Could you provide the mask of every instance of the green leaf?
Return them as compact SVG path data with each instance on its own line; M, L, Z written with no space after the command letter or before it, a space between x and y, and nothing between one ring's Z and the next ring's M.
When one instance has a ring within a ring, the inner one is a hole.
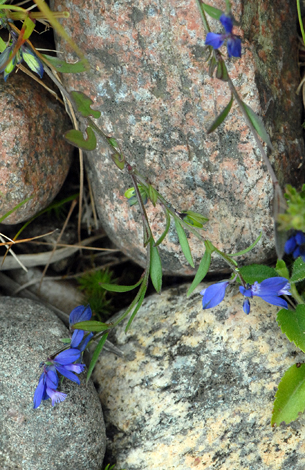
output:
M225 119L229 113L231 109L233 102L233 100L234 98L232 93L230 101L223 111L220 114L215 120L209 128L208 127L207 134L208 134L214 131Z
M119 144L117 142L115 138L111 137L109 137L108 140L109 144L113 147L115 148L119 148Z
M73 129L65 133L64 138L71 144L84 150L89 151L94 150L96 147L96 137L94 132L91 127L87 127L86 131L87 137L87 139L84 139L83 134L80 130Z
M217 78L223 81L227 82L229 77L228 74L227 69L225 63L222 59L219 59L218 64L217 62L216 77Z
M217 20L219 20L220 16L224 13L222 11L216 8L202 2L200 5L203 11L207 13L208 15Z
M155 240L151 239L150 244L150 276L154 287L157 292L160 293L162 285L162 266L158 248L154 246L154 241Z
M127 333L128 329L129 329L134 318L136 314L140 308L142 304L146 293L147 287L146 283L143 283L139 292L140 294L140 296L136 306L129 319L127 325L125 329L125 333Z
M108 336L108 333L105 333L100 340L94 351L87 373L86 384L88 384L88 382L95 366L100 354Z
M293 265L292 274L290 281L290 282L295 283L305 279L305 264L300 256L295 261Z
M1 37L0 39L0 53L1 53L5 50L7 46L6 41L5 43Z
M243 255L247 253L253 249L259 241L260 240L262 236L262 232L261 232L257 239L247 248L246 249L239 252L232 254L227 255L230 257L235 257Z
M73 91L70 93L73 99L77 109L82 115L83 117L87 117L92 116L97 119L101 116L101 112L96 110L92 110L90 106L94 103L93 102L90 98L83 93L78 91Z
M170 226L171 219L170 218L169 214L166 209L165 213L166 219L166 226L164 231L160 237L156 242L154 246L156 247L162 243L166 236L169 230Z
M246 103L242 102L242 104L246 113L252 124L255 129L264 142L269 146L269 148L273 150L273 147L270 140L269 136L266 131L262 120Z
M275 398L273 413L271 421L272 426L276 424L279 425L283 422L288 424L298 418L298 414L303 412L305 408L305 364L298 364L292 366L286 371L279 384Z
M155 206L158 199L158 194L157 192L152 185L149 184L148 187L148 196L154 206Z
M99 332L107 330L110 327L109 324L106 324L98 321L90 320L89 321L85 321L76 323L73 325L73 328L93 332Z
M124 155L120 154L116 152L111 154L111 157L116 166L121 170L123 170L125 166L125 159Z
M211 254L206 248L206 250L202 259L199 265L197 272L191 285L187 293L188 297L200 283L206 275L208 271L210 265L211 259Z
M216 59L213 55L209 61L209 65L208 74L212 79L216 66L217 68L217 63Z
M295 311L291 311L286 309L282 309L278 312L277 316L277 320L280 327L283 333L286 334L287 338L292 342L304 352L305 352L305 305L298 304Z
M179 238L179 242L186 259L190 265L194 268L194 263L192 257L191 251L189 245L185 232L180 223L179 219L176 217L174 218L175 222L175 225L177 233Z
M286 263L282 260L278 260L275 269L279 276L282 277L287 278L285 279L289 280L289 271L287 267L286 268Z
M47 59L58 72L63 73L80 73L86 71L87 69L86 63L82 61L78 61L78 62L72 64L68 63L64 60L57 58L59 57L51 56L46 54L42 54L43 57Z
M25 28L25 31L23 35L23 39L28 39L31 35L34 29L35 25L35 24L31 19L29 16L24 20L22 27L22 29Z
M256 264L252 264L252 265L242 267L242 268L238 269L247 284L248 282L251 286L256 280L259 284L260 283L264 280L273 277L278 277L277 272L273 268L263 265Z
M141 278L135 285L129 286L124 286L113 284L106 284L100 283L100 286L104 289L108 291L115 292L127 292L132 290L139 286L142 283L143 279Z
M30 196L23 201L19 203L12 209L7 212L1 217L0 218L0 222L1 224L3 220L8 217L14 212L26 203L34 197L32 196Z

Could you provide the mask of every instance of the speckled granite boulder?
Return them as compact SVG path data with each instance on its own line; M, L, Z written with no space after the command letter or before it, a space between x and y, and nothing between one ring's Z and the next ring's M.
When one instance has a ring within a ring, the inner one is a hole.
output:
M39 84L21 72L11 74L5 83L1 77L0 85L0 218L19 203L32 196L32 199L4 220L3 224L13 224L27 220L52 202L60 189L67 175L71 163L73 148L65 142L62 136L71 126L64 109L54 97Z
M81 386L64 379L62 387L67 396L65 401L52 407L50 400L44 402L34 411L33 406L33 397L41 372L38 364L60 348L60 338L67 337L67 330L54 314L38 303L30 300L5 297L0 297L0 343L1 347L0 370L0 470L100 470L105 452L105 430L101 406L95 389L92 382L85 386L85 372L80 376Z
M231 115L215 134L206 135L206 129L229 101L230 95L227 83L208 77L204 53L205 34L196 0L168 1L145 0L106 2L102 4L97 0L54 0L55 9L70 11L70 19L63 22L68 32L83 50L90 61L91 71L86 74L66 74L63 78L69 90L81 90L91 97L102 114L98 122L106 134L115 136L130 162L138 168L177 210L192 209L210 218L207 236L222 250L235 253L248 246L257 238L259 230L263 231L262 243L246 257L251 262L261 262L273 255L272 185L253 138L243 120L238 108L234 105ZM242 26L234 31L243 37L243 54L240 60L233 60L227 65L232 79L240 94L253 109L264 117L275 149L271 159L281 182L295 184L301 176L303 147L301 123L301 102L295 92L299 81L297 46L296 9L294 0L246 1L232 1L235 16ZM97 208L104 227L111 239L134 260L144 265L145 251L142 247L142 229L138 207L129 208L123 192L133 184L128 176L120 173L109 158L108 152L100 141L97 151L88 153L88 160ZM165 243L160 249L165 271L171 274L193 274L181 251L173 226ZM164 228L164 217L161 208L148 207L155 235L161 234ZM189 240L196 264L203 254L201 244L191 235ZM75 57L62 38L57 39L57 48L66 51L65 57L72 62ZM212 262L211 271L219 271L227 268L223 261L215 257ZM206 2L224 10L225 1L212 0ZM211 21L215 32L221 32L221 24Z
M251 301L251 313L247 317L242 311L242 296L229 289L224 301L212 310L202 310L200 294L186 299L187 285L148 297L134 321L128 333L124 333L125 324L118 327L112 339L126 355L121 359L108 352L96 367L94 378L100 385L100 396L104 410L109 449L117 463L117 467L132 470L303 470L305 466L304 444L305 434L305 416L291 424L272 429L270 423L274 397L279 382L285 370L295 362L304 362L304 354L296 352L294 347L281 332L276 322L277 308L269 305L260 299Z

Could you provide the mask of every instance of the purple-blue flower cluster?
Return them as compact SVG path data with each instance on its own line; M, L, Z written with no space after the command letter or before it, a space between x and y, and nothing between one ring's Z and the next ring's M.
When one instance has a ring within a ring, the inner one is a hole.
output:
M210 32L207 34L205 44L211 46L215 49L219 49L223 45L226 40L227 42L227 48L229 57L241 57L241 39L232 33L233 27L233 19L231 15L222 14L219 19L225 30L225 34L218 34Z
M292 295L289 291L290 285L286 278L280 277L274 277L265 280L260 283L256 282L252 285L247 285L246 287L240 286L239 289L242 295L246 298L243 304L243 309L246 314L250 314L250 303L249 299L255 296L261 297L266 302L283 308L288 309L287 301L281 298L282 295ZM229 281L214 284L203 290L199 293L203 296L202 300L203 310L217 306L224 298L227 286L229 285Z
M11 39L8 46L6 48L0 55L0 73L4 72L4 80L6 81L10 73L13 71L17 64L21 64L24 60L30 69L38 74L40 78L42 78L44 70L42 62L40 60L32 50L26 44L22 44L13 58L5 67L5 65L11 56L17 42L18 38L17 34L11 30Z
M79 378L75 374L79 374L84 371L85 365L81 363L82 353L85 349L93 335L93 333L86 334L84 330L75 330L72 335L70 348L63 351L58 354L53 358L49 358L43 365L44 369L40 377L39 382L34 394L34 409L40 405L42 400L51 399L52 406L59 402L64 401L67 395L57 390L59 383L57 372L72 381L80 384ZM69 327L73 330L73 324L83 321L87 321L91 319L92 313L90 306L78 306L70 313L69 320Z
M292 255L294 259L301 257L304 262L305 262L305 236L303 232L302 231L298 231L286 241L284 249L286 254Z

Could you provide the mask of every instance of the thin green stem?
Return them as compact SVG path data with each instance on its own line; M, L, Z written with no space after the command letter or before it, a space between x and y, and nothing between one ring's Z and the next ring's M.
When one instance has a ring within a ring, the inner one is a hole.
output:
M300 0L297 0L297 6L298 18L300 27L303 40L304 46L305 44L305 33L303 25L302 17L301 13Z
M305 303L304 301L298 292L296 288L295 284L291 284L290 287L290 288L292 295L297 302L299 304L303 304Z
M200 0L196 0L196 2L198 6L201 16L204 27L208 33L209 31L210 33L210 28L204 11L201 6L201 4Z

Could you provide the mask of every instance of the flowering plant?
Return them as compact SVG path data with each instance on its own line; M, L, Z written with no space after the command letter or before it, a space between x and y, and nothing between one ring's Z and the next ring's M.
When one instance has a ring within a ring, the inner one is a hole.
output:
M5 5L5 0L0 0L0 24L8 29L10 37L8 42L0 41L0 69L6 79L14 68L20 68L22 60L41 77L44 71L56 84L86 130L86 137L77 128L65 133L65 140L87 152L96 148L97 136L103 141L118 171L124 171L129 175L132 185L125 193L130 206L138 205L143 227L143 244L147 251L147 261L144 272L139 281L134 286L121 286L110 284L100 285L106 290L124 292L139 288L135 298L125 312L111 324L91 320L91 311L89 307L78 306L70 315L70 328L72 336L66 349L48 359L43 365L44 369L34 395L34 408L38 407L42 400L51 399L52 405L65 399L67 395L57 390L59 383L58 373L79 384L78 374L85 368L81 363L82 353L93 338L98 340L88 371L87 380L90 376L110 330L129 315L126 331L129 328L144 299L150 279L157 292L162 289L162 264L158 248L168 234L171 222L174 223L181 248L189 265L195 266L185 230L189 231L203 244L204 253L188 292L189 296L205 277L209 270L212 255L220 256L232 270L232 278L210 286L201 292L203 309L213 308L223 301L229 283L238 282L240 293L244 296L243 311L250 314L250 301L256 295L265 301L281 308L276 318L286 336L305 352L303 319L305 315L304 297L296 285L305 279L305 185L300 192L287 185L285 199L263 144L272 149L272 144L261 118L243 101L231 80L223 56L219 50L226 43L229 60L238 60L242 53L241 40L233 31L235 22L229 0L226 0L226 10L222 11L199 0L195 0L206 31L205 43L208 54L208 74L227 83L230 94L228 104L208 129L208 133L213 132L228 117L234 101L240 109L246 122L254 137L262 159L272 180L274 193L275 246L279 258L275 268L259 265L239 267L234 258L246 254L259 243L261 235L247 248L237 253L229 254L222 252L197 230L203 228L209 219L191 210L178 211L162 196L136 168L127 161L114 137L108 136L95 124L94 119L100 118L101 113L91 108L92 100L79 90L68 93L54 72L82 72L88 68L88 62L57 20L56 16L66 17L66 12L55 15L42 0L34 0L45 18L68 42L81 60L75 64L69 64L56 58L40 54L29 41L36 21L42 17L41 13L35 13L13 5ZM305 406L305 394L301 386L305 378L305 367L293 365L284 376L279 386L271 424L293 421ZM154 206L160 204L166 219L164 233L155 241L145 206L149 199ZM207 19L207 14L219 21L218 28L224 28L224 33L212 32ZM284 252L294 258L291 270L282 259ZM14 25L15 20L23 20L21 31ZM286 242L287 231L296 230ZM301 30L305 40L303 25L299 15Z

